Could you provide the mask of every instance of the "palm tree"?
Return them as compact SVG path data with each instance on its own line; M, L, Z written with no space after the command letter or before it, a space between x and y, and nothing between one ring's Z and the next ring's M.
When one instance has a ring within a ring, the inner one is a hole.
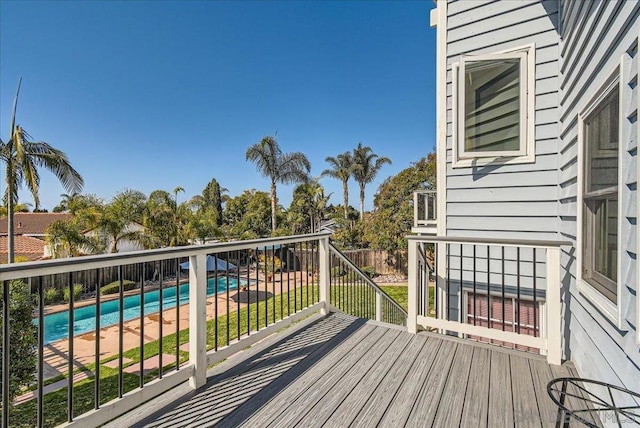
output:
M310 162L302 152L283 153L274 137L266 136L259 142L249 147L246 152L246 160L254 163L261 174L265 177L270 178L271 182L270 195L271 199L272 231L276 231L277 225L276 213L277 205L277 183L290 184L307 181L311 167Z
M84 252L101 252L98 239L85 235L81 223L75 220L69 221L58 220L49 225L46 232L46 241L51 249L53 258L66 257L74 257L80 255Z
M55 175L68 192L81 192L84 183L82 177L72 166L64 153L44 142L33 142L31 137L21 126L16 124L16 111L21 82L20 78L15 98L11 121L11 128L9 140L5 142L0 139L0 159L6 163L6 192L4 196L8 213L8 262L12 263L14 259L15 244L13 219L14 205L18 200L18 190L24 183L32 195L36 209L40 208L38 195L40 180L38 168L43 167Z
M386 157L380 157L372 151L371 147L362 145L360 142L357 147L353 150L353 176L355 180L359 185L360 195L360 218L362 219L364 215L365 188L367 184L372 182L379 171L384 164L391 164L391 160Z
M342 182L343 190L344 212L345 221L348 217L349 196L348 181L353 172L353 158L349 152L345 152L335 157L329 156L324 160L330 164L330 168L323 171L321 176L327 176L338 179Z

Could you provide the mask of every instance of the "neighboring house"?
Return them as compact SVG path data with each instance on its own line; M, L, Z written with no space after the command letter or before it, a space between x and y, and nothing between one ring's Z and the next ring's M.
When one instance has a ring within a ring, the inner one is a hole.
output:
M54 221L65 221L71 219L71 214L67 213L14 213L15 257L21 256L31 261L47 258L51 256L51 252L45 241L46 235L46 230ZM7 251L8 221L7 217L0 217L0 260L4 263L8 262Z
M15 238L15 259L18 261L33 261L48 257L49 254L47 246L44 240L27 236L17 235ZM8 239L7 235L0 236L0 265L8 262Z
M54 222L71 220L72 215L68 213L14 213L15 247L15 255L26 257L31 261L50 258L52 254L51 248L46 242L46 229ZM0 217L0 259L4 264L7 260L7 217ZM139 243L124 239L117 244L118 252L138 251L144 248ZM145 227L133 221L127 228L126 232L143 232ZM101 236L108 253L114 241L109 237ZM101 235L96 228L85 232L84 235L95 237Z
M438 258L439 285L455 296L454 281L463 282L465 298L445 316L470 323L501 328L507 325L522 334L544 332L543 320L545 288L544 267L534 251L503 245L489 255L471 242L476 238L508 242L523 240L563 241L559 254L562 307L562 357L573 361L580 375L640 391L640 294L637 262L638 228L637 164L638 118L638 40L640 33L640 1L573 1L551 0L513 1L469 1L439 0L432 14L432 25L437 26L438 201L437 232L438 237L468 237L473 246L437 244L448 256ZM519 326L514 322L515 280L533 282L534 291L518 288ZM514 265L517 258L519 271L507 272L505 299L505 259ZM490 285L491 299L479 284L481 279ZM520 271L520 261L527 260L526 270ZM492 320L500 312L508 314L497 321ZM502 299L498 288L502 276ZM471 280L470 267L476 267Z

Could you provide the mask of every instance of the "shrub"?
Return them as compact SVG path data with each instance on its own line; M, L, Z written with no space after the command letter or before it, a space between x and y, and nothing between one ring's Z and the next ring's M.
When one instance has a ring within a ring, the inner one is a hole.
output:
M9 311L10 315L9 336L10 345L9 350L10 355L9 402L19 393L22 387L32 383L35 379L35 374L37 345L37 330L32 321L32 315L35 305L28 286L24 281L14 280L9 282ZM0 331L2 331L4 321L2 309L0 312ZM0 389L2 389L2 368L0 364ZM5 350L0 346L0 361ZM0 283L0 294L3 290L3 285Z
M83 285L81 284L74 284L73 287L73 295L74 301L77 301L80 297L83 291ZM64 289L63 294L63 298L65 302L69 302L70 300L71 294L70 287L68 286Z
M119 287L120 283L119 281L115 281L101 287L100 290L100 294L103 295L114 294L119 292ZM131 290L136 288L136 282L129 280L123 280L123 290L126 291Z
M276 256L261 254L259 258L260 265L262 270L265 275L271 274L280 270L282 266L282 261Z
M376 275L375 267L371 266L366 266L361 268L361 271L366 274L369 278L374 278Z
M60 291L57 288L51 287L45 289L43 294L44 304L46 305L50 305L58 303L61 301Z

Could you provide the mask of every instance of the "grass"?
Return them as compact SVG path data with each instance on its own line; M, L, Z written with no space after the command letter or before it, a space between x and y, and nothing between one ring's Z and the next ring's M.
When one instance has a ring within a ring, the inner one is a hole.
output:
M240 309L207 321L207 350L219 348L247 333L249 325L252 332L283 318L313 304L318 301L318 287L314 285L305 285L294 290L273 296ZM359 316L375 319L375 295L363 286L339 287L332 287L332 303L345 309L350 306L348 313ZM189 329L185 328L177 334L171 334L163 337L161 349L159 340L146 343L142 349L138 347L124 352L123 357L133 360L128 365L139 363L141 359L145 359L162 353L176 356L177 347L189 341ZM73 384L74 404L74 418L93 409L95 402L94 391L95 379L92 374L95 370L95 364L87 364L84 370L91 372L91 377ZM45 394L44 401L45 417L44 426L56 426L67 421L67 388ZM118 370L105 367L104 363L118 358L117 355L101 360L100 375L100 393L99 402L103 404L117 397L119 392ZM36 426L37 399L10 408L10 426L21 427ZM407 287L399 286L382 286L383 290L406 310L407 304ZM139 387L140 379L138 374L122 373L122 388L124 394ZM165 373L176 367L176 359L173 358L169 361L163 361ZM146 383L158 377L158 370L154 370L143 376ZM178 356L180 363L187 361L190 353L178 350Z

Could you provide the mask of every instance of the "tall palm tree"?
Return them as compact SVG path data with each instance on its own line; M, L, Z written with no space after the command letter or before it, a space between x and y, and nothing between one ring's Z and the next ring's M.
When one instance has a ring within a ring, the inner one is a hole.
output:
M360 218L362 219L364 214L365 188L367 184L372 182L379 171L384 164L391 164L391 160L386 157L380 157L368 146L364 146L360 142L357 147L353 150L353 176L356 182L358 183L360 192Z
M311 167L310 162L302 152L283 153L274 137L266 136L259 142L249 147L246 152L246 160L254 163L261 174L271 180L271 186L270 190L272 218L272 231L276 231L277 225L276 213L277 205L277 183L290 184L307 181Z
M352 176L353 170L353 159L350 152L345 152L335 157L328 156L325 160L330 166L330 168L326 169L322 172L321 176L327 176L338 179L342 182L343 190L344 212L344 218L347 219L348 215L349 197L348 182L349 178Z
M38 194L40 181L39 168L43 167L55 175L68 192L81 192L84 183L82 177L72 166L64 153L44 142L33 142L31 137L21 126L16 124L16 110L21 83L20 79L15 97L11 121L11 128L9 140L5 142L0 139L0 159L6 163L6 192L4 197L7 205L8 215L8 262L12 263L14 259L15 244L14 239L13 208L18 200L18 190L24 183L32 195L36 209L39 209L39 198Z

